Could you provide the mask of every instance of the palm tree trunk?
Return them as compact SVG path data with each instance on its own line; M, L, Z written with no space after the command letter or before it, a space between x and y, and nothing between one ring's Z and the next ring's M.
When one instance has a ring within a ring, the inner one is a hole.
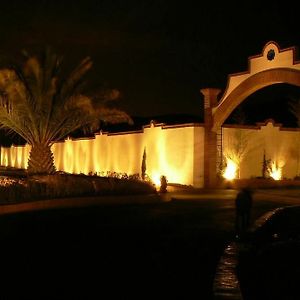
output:
M38 143L33 145L32 146L29 157L28 166L27 170L29 174L53 174L56 170L54 163L54 159L53 154L49 145L47 144Z

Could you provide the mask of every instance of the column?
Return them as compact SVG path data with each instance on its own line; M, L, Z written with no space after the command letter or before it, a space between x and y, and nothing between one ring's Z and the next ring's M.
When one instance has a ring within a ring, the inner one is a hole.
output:
M217 105L218 101L218 96L221 91L220 89L212 88L207 88L199 90L204 96L204 117L205 127L204 150L204 187L208 188L212 188L217 186L217 132L212 131L213 125L213 120L212 109Z

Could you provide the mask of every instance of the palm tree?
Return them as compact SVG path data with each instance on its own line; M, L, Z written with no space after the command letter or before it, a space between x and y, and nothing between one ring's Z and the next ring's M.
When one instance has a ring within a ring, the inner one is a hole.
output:
M93 65L89 57L83 59L67 78L62 76L62 59L48 48L41 59L36 56L27 56L24 64L19 68L12 66L0 69L0 127L5 128L20 135L31 147L28 164L28 174L38 174L42 173L51 174L55 172L54 160L51 148L54 141L64 138L72 132L80 128L88 128L93 130L99 126L99 121L111 123L130 122L130 118L126 113L108 105L109 101L115 99L118 95L117 91L102 93L100 98L83 95L82 90L85 75Z

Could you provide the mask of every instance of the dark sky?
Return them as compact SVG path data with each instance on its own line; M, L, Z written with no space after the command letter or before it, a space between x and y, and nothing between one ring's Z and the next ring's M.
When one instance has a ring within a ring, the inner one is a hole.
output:
M214 87L225 88L228 74L247 70L247 57L261 53L263 46L270 40L276 41L280 47L299 46L300 42L299 10L287 1L260 1L260 3L239 1L237 5L227 1L185 1L155 0L151 1L97 0L55 1L57 0L22 1L10 0L0 4L0 31L1 41L0 52L4 55L16 55L23 49L34 51L49 45L62 54L68 64L74 65L87 55L93 57L94 67L90 77L98 84L120 89L122 96L121 105L130 115L147 116L164 114L183 113L201 115L202 99L199 93L201 87Z

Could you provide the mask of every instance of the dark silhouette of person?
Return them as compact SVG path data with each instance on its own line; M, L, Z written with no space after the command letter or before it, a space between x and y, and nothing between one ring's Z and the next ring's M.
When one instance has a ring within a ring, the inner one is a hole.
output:
M248 188L242 188L238 193L236 197L235 203L236 209L236 220L235 224L236 228L236 235L238 238L245 233L250 224L251 211L252 205L252 197L253 191Z

